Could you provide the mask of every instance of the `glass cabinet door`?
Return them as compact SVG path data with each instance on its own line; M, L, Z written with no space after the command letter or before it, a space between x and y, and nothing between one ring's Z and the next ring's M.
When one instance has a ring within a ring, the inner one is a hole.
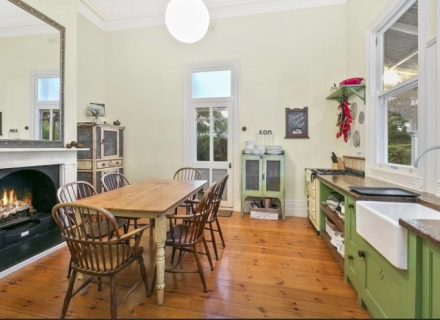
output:
M103 159L107 158L111 158L118 157L119 155L119 134L118 129L114 129L108 128L110 129L103 129L102 132L102 148L101 152L102 156Z
M283 188L284 180L284 166L281 159L278 157L273 157L267 156L269 157L265 157L264 161L263 170L264 168L263 177L263 191L265 196L274 196L278 195L282 192Z
M243 186L245 191L249 195L262 196L262 162L259 156L247 156L244 160L243 166L244 170L243 175Z

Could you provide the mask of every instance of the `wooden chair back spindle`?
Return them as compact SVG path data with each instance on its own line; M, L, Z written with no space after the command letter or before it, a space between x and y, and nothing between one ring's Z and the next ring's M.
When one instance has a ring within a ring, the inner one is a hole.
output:
M64 203L75 202L75 201L97 195L95 188L89 183L85 181L76 181L74 182L68 183L60 187L57 192L57 198L60 203Z
M130 184L126 177L122 174L114 172L110 173L106 173L101 179L101 182L103 186L105 191L109 191L121 188L130 185Z
M202 178L202 173L197 169L188 167L184 167L176 171L173 178L175 180L201 180Z

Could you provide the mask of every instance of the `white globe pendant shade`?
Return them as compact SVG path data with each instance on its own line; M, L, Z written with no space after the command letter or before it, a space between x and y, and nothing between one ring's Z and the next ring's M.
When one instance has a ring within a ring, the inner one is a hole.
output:
M171 0L167 7L165 19L167 27L172 36L176 38L178 41L186 43L195 43L203 38L208 30L210 20L210 16L206 6L202 0Z

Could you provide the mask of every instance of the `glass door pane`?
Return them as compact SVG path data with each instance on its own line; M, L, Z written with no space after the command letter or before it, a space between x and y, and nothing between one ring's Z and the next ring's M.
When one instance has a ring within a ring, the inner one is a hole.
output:
M51 122L50 124L51 119L50 110L41 110L40 113L40 117L41 121L40 125L41 131L40 135L42 140L50 140Z
M260 161L258 160L246 160L246 176L245 180L246 182L245 189L249 191L259 191L260 189Z
M210 146L211 142L210 135L211 126L210 119L210 108L196 108L196 128L197 144L196 148L197 152L197 156L196 157L197 161L210 161Z
M266 191L279 192L280 192L281 186L281 165L280 161L267 160L266 165Z
M108 157L117 156L118 154L118 149L117 151L118 143L118 135L117 131L113 130L103 130L103 153L104 157Z
M214 122L213 129L214 127L213 133L214 151L213 149L214 155L214 161L221 162L228 162L228 107L217 107L213 109L213 118Z

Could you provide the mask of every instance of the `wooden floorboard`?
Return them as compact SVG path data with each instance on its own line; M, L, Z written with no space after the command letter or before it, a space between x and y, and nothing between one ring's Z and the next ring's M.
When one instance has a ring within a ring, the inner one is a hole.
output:
M226 242L226 248L219 248L220 261L214 261L215 270L211 272L206 256L202 260L209 292L204 294L198 274L166 274L165 303L160 307L156 305L156 297L147 298L144 288L140 285L118 308L118 317L123 318L369 318L368 313L359 306L355 292L345 280L341 271L323 242L319 239L307 220L302 218L287 218L286 222L253 220L247 217L241 220L237 212L229 218L220 218ZM68 282L66 276L70 255L66 247L0 280L0 318L59 318ZM73 298L68 311L67 318L110 318L109 288L104 278L103 290L98 292L96 283L89 284L86 295L78 295ZM149 280L151 280L154 263L154 251L153 240L146 231L142 242ZM139 267L134 264L117 276L117 283L131 284L140 279ZM195 268L196 264L194 257L187 253L183 261L183 268ZM127 288L117 287L117 294L120 299L125 293ZM170 249L167 248L167 261L170 261Z

